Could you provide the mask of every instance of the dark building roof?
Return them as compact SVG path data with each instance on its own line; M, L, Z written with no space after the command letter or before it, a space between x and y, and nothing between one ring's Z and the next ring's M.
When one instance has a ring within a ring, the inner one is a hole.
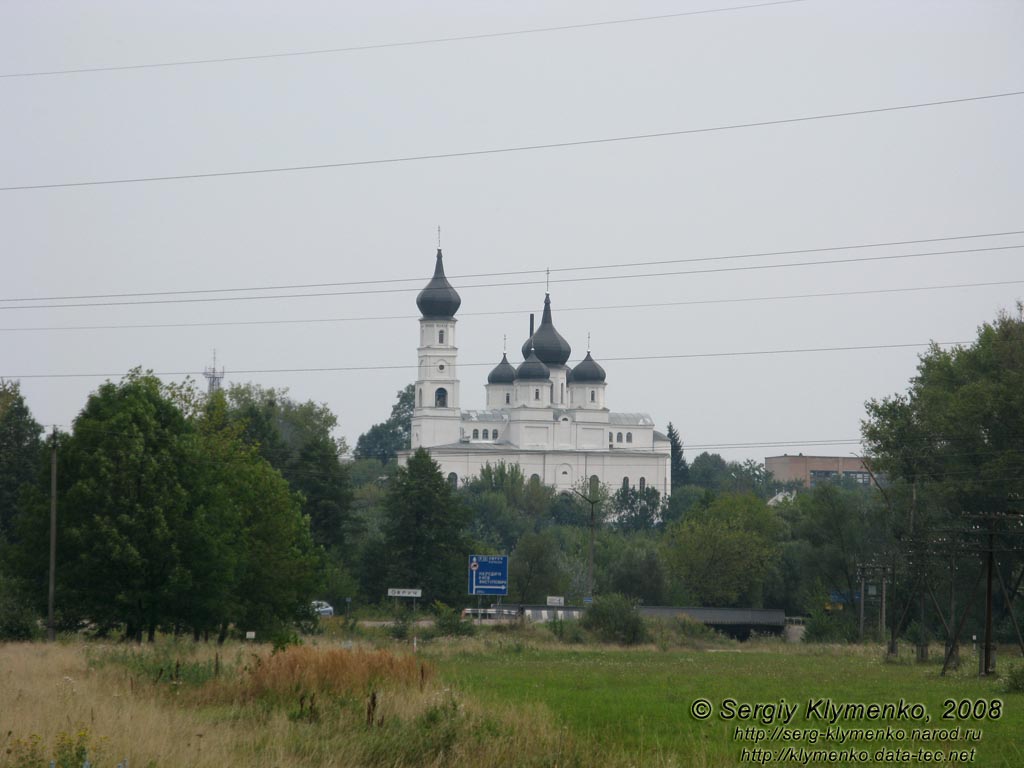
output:
M442 250L438 248L436 256L435 272L432 278L417 297L416 302L424 318L453 318L461 304L461 298L445 277L442 259Z
M523 380L549 380L550 376L550 372L547 366L539 360L534 350L530 350L527 359L516 369L516 379Z
M502 360L499 363L490 373L487 378L488 384L512 384L516 376L516 369L511 366L507 359L507 354L503 354Z
M550 296L546 293L542 318L540 325L531 337L527 339L522 348L523 357L527 358L532 347L539 360L548 365L564 365L571 354L571 348L567 341L557 332L553 325L551 311Z
M571 383L605 383L606 379L606 374L603 368L597 363L593 359L589 350L586 357L572 369Z

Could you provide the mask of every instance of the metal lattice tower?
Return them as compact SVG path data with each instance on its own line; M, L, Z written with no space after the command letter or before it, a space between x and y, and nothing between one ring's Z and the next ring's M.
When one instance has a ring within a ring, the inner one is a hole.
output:
M223 365L218 372L216 364L216 350L214 350L213 357L213 363L212 367L205 367L203 374L208 382L208 395L212 395L216 392L220 391L222 387L222 381L225 374L225 370Z

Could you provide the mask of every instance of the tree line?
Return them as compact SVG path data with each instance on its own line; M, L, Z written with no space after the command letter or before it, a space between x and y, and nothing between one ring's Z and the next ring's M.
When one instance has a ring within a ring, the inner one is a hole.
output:
M222 638L233 627L278 633L310 618L310 600L379 604L389 587L419 587L426 599L466 605L466 559L469 554L510 554L510 601L535 603L555 594L577 603L586 595L592 509L579 497L527 480L517 465L488 465L457 489L449 485L427 452L418 451L400 468L394 455L408 446L412 387L399 391L390 417L360 436L351 460L329 408L253 384L240 384L207 398L188 385L167 385L139 370L117 383L106 383L91 395L68 433L44 437L14 382L0 384L0 635L28 632L45 610L49 524L49 452L57 442L59 515L57 595L59 626L142 637L161 629ZM953 624L954 607L976 603L978 589L964 567L984 554L981 529L1001 542L996 574L1007 584L994 603L1008 615L1021 588L1019 504L1024 496L1024 335L1021 319L1002 315L965 348L928 350L907 393L867 403L863 432L878 487L837 481L799 489L775 481L759 462L731 462L706 451L687 461L678 431L670 424L672 495L666 500L653 488L603 488L594 533L594 591L649 604L784 608L789 615L811 615L813 632L836 639L856 637L862 585L889 587L888 631L937 636ZM882 630L876 610L866 616L869 633ZM999 625L1004 636L1013 630L1011 618Z

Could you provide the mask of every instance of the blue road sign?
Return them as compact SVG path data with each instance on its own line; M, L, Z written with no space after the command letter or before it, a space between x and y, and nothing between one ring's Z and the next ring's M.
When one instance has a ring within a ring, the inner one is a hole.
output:
M468 595L493 595L504 596L508 594L508 557L504 555L471 555L469 559L468 580Z

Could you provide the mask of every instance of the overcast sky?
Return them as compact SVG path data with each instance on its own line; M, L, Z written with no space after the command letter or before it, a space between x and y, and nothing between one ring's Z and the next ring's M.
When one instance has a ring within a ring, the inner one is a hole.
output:
M67 428L97 385L132 368L201 373L216 351L230 382L253 381L330 405L349 444L389 413L396 392L416 375L416 293L432 272L439 225L448 273L462 296L458 333L462 407L482 408L486 374L500 358L505 334L513 364L528 333L528 312L541 310L548 267L555 325L573 347L572 364L590 348L608 374L608 404L613 410L648 412L662 432L673 421L692 455L708 446L735 460L791 452L843 454L855 451L865 400L905 390L922 347L702 357L711 354L970 341L977 327L1024 296L1024 234L883 247L729 259L715 257L1024 231L1024 95L917 108L579 146L251 175L0 191L0 376L18 378L37 421ZM215 63L0 78L0 188L344 163L656 134L988 96L1024 90L1024 3L807 0L730 11L416 45ZM744 0L439 2L45 2L9 0L0 7L0 75L336 49L586 24L740 6ZM259 287L254 291L34 302L10 299ZM61 303L199 300L191 302L52 308ZM876 257L1017 245L1021 248L889 259ZM255 370L365 367L377 370L270 373ZM265 287L354 282L379 283L279 290ZM856 295L766 300L770 297L846 292ZM970 283L998 285L880 293ZM303 292L337 295L250 299Z

